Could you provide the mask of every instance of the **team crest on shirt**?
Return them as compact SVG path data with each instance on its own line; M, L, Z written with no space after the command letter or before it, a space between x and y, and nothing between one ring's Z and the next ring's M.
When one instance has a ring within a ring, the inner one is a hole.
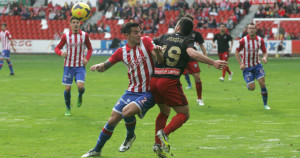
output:
M131 60L133 61L129 64L133 67L140 65L142 63L146 62L147 58L148 57L143 56L139 56L136 60Z

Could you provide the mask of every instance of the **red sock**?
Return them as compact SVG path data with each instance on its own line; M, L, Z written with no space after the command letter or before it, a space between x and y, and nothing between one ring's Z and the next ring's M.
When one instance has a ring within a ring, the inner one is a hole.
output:
M195 82L196 86L196 88L198 99L202 99L202 82L201 81L199 82Z
M228 67L222 69L222 76L224 79L225 76L226 70L227 72L227 68Z
M231 74L231 72L228 66L227 67L227 71L229 74L230 76Z
M168 135L180 127L186 122L188 118L187 117L184 113L179 113L173 117L171 121L163 130L164 131L166 135Z
M161 144L161 142L159 138L159 137L156 136L156 133L160 130L165 128L167 122L168 116L162 113L159 113L159 114L156 119L155 134L155 143L160 144Z

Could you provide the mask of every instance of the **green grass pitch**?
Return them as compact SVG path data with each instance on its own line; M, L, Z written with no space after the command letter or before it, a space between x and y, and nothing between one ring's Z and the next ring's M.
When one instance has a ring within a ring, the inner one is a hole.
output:
M300 157L300 81L300 59L281 59L269 58L267 65L263 64L266 74L266 83L269 94L269 105L272 109L268 111L263 109L259 85L256 81L256 90L252 92L247 90L242 76L242 72L232 55L229 61L230 68L234 73L233 80L229 82L227 73L224 84L217 79L221 76L221 71L200 63L203 88L204 107L199 107L196 103L196 94L194 82L191 90L185 90L186 84L183 77L181 79L185 93L188 99L191 117L182 127L170 135L171 153L167 157L188 158L243 158L247 157L254 158L289 158ZM105 73L92 72L88 69L91 65L105 61L108 57L93 56L87 66L86 91L83 97L83 104L81 108L76 108L77 89L73 83L72 90L72 116L64 116L65 108L63 95L64 87L61 83L63 72L63 59L56 55L12 55L11 59L15 70L16 76L7 76L9 70L6 62L0 72L0 158L17 158L21 157L40 158L78 158L95 146L100 131L110 116L113 107L128 85L127 72L125 66L120 63L115 65ZM156 156L152 149L154 141L154 132L155 120L159 110L157 105L147 113L143 120L137 119L136 133L137 138L130 150L122 154L117 150L125 138L126 130L123 121L117 126L111 139L107 142L102 151L102 158L151 158ZM168 121L176 114L172 112Z

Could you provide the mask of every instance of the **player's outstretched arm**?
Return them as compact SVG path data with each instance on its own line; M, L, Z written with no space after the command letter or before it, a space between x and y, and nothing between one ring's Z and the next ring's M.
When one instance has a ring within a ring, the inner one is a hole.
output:
M93 73L95 71L102 72L103 72L110 68L112 65L112 64L108 59L106 62L98 64L96 64L90 67L90 69Z
M218 60L214 60L206 56L201 54L201 53L197 51L192 48L187 48L187 52L190 57L199 62L205 63L211 65L212 65L216 68L218 69L222 69L226 67L228 63L225 61Z

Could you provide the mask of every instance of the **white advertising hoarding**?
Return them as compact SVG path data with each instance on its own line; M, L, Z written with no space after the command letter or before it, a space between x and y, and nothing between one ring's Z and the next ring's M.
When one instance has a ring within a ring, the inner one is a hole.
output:
M13 40L14 45L17 50L17 52L22 53L54 53L54 50L59 41L47 40ZM279 40L267 40L265 42L268 54L276 54L277 50L277 47L280 42ZM217 50L216 48L212 48L212 41L210 40L205 40L205 44L204 44L208 52L208 54L217 54ZM288 40L284 42L284 49L283 53L286 54L291 54L292 52L292 41ZM91 42L93 49L110 49L108 48L101 48L101 40L91 40ZM234 43L233 48L231 53L235 53L234 52L238 46L239 41L234 39Z

